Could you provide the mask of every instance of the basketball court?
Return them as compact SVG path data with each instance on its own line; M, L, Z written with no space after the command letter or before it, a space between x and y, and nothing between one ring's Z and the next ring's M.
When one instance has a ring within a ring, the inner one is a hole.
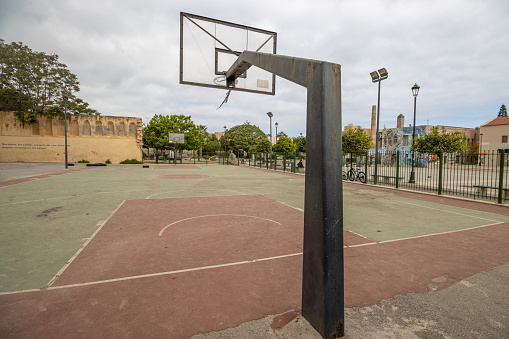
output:
M1 209L6 221L2 241L13 244L2 248L2 291L0 298L0 333L2 337L100 337L141 336L183 338L237 326L245 322L275 315L273 328L283 327L301 310L303 227L303 177L242 167L210 165L192 167L161 165L146 169L133 165L105 167L53 176L2 187ZM345 307L373 305L396 295L441 290L463 279L509 262L509 212L504 207L346 183L344 192L345 228L344 234L345 278ZM175 174L185 176L200 175L205 177L167 180L164 176ZM72 215L83 213L86 209L93 220L71 219ZM32 249L16 250L28 241ZM133 185L119 189L129 178ZM91 204L97 207L93 211L83 207ZM16 217L25 210L26 218ZM29 278L40 274L40 279Z

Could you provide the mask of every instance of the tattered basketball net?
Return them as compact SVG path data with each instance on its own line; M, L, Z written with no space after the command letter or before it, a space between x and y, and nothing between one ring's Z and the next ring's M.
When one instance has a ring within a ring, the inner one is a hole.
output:
M221 104L216 110L217 110L222 107L223 104L228 102L228 99L231 92L231 90L229 90L226 94L226 96L222 103Z

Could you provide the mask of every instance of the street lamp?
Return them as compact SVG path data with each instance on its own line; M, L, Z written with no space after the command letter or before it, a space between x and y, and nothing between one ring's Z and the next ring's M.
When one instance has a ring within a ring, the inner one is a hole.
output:
M64 117L65 125L64 129L65 137L65 169L68 169L68 156L67 133L67 105L68 95L66 94L63 95L64 103Z
M224 135L225 151L225 157L226 155L227 148L226 141L226 134L227 128L228 127L224 126L224 131L225 129Z
M276 131L276 142L277 144L278 133L277 132L278 124L276 121L275 125Z
M479 166L483 165L482 164L482 157L481 153L482 147L482 141L483 133L480 133L480 137L479 150Z
M269 117L270 121L270 167L272 167L272 120L273 114L272 112L268 112L267 115Z
M414 162L414 157L415 151L414 147L415 141L415 136L416 116L416 102L417 96L420 88L415 82L415 85L411 87L414 98L414 112L413 123L412 144L412 166L411 170L409 183L415 183Z
M380 93L381 81L387 79L388 77L388 73L386 69L382 68L377 71L371 72L370 74L374 83L378 82L378 95L377 116L376 139L375 164L374 183L376 186L377 182L378 155L379 133L379 126L380 104Z

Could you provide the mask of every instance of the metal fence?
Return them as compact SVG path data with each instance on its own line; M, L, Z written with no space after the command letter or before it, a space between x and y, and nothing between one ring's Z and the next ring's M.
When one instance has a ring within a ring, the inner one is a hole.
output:
M509 202L509 154L501 150L480 153L455 153L425 154L399 151L393 152L379 152L378 163L376 167L377 185L389 186L411 190L435 193L439 195L453 195L478 200L485 200L505 204ZM268 153L226 152L222 151L210 153L203 152L201 156L193 154L177 154L177 163L212 164L233 165L238 166L242 165L259 168L304 174L306 163L305 152L283 153ZM358 180L371 184L375 184L375 152L368 152L356 157L346 154L343 158L343 179L348 180ZM173 163L173 159L165 159L161 162ZM348 175L352 168L354 175ZM413 181L411 175L414 171Z
M406 152L379 152L377 168L377 185L392 186L411 190L433 192L440 195L444 194L505 203L509 200L509 181L508 177L509 167L508 154L503 151L484 152L480 155L476 153L456 153L425 154ZM343 172L347 173L352 167L364 173L367 183L375 184L375 152L367 152L366 154L358 157L345 156L343 160ZM412 179L412 170L414 174Z

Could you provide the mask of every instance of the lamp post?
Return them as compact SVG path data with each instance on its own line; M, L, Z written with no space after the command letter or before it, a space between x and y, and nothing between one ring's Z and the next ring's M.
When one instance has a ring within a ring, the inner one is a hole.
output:
M415 152L414 148L415 140L415 135L416 115L416 102L417 96L420 88L415 82L415 85L411 87L414 98L414 112L413 123L412 144L412 160L410 178L409 183L415 183L414 162L414 156Z
M277 132L278 124L279 123L275 122L276 134L276 142L277 144L278 133Z
M268 112L267 115L269 117L270 121L270 169L272 166L272 120L273 114L272 112Z
M378 157L379 132L379 126L380 104L380 95L381 81L388 78L388 71L384 68L382 68L377 71L371 72L370 74L374 83L378 82L378 95L377 116L376 133L375 160L375 164L374 183L376 186L377 182Z
M482 147L482 141L483 133L480 133L480 137L479 150L479 166L482 166L482 157L481 153Z
M63 95L64 103L64 121L65 125L64 129L65 139L65 169L68 169L68 153L67 146L68 148L67 141L67 102L68 98L67 94L65 94Z
M225 130L224 135L225 151L225 155L224 155L226 158L227 147L226 138L226 134L227 128L228 127L224 126L224 130ZM223 163L224 165L224 162Z

